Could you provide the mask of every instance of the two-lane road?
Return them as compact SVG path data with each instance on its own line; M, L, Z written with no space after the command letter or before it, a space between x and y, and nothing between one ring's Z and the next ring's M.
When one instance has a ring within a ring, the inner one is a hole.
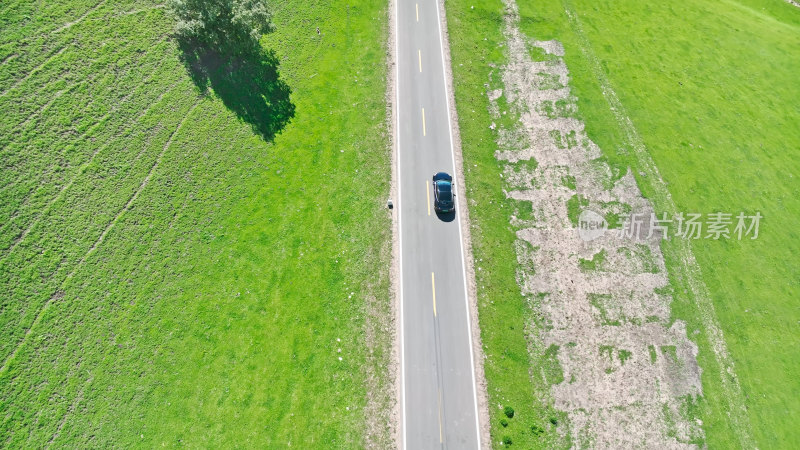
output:
M474 367L463 248L458 207L455 215L439 216L433 209L432 175L440 171L449 172L457 183L453 149L452 132L438 0L396 0L396 102L399 193L400 279L402 414L403 447L412 450L441 448L468 449L480 447Z

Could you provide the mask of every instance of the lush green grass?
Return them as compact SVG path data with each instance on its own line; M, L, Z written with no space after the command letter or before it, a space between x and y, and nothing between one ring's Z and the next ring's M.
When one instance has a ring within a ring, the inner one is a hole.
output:
M382 204L388 193L389 154L385 97L386 4L379 2L303 2L273 1L277 32L264 38L264 46L275 50L281 77L291 87L295 116L274 142L267 142L215 94L200 98L167 35L173 26L164 11L138 1L103 4L70 28L50 33L89 12L97 2L44 3L10 2L0 8L0 105L2 109L0 199L0 355L5 369L0 375L0 442L4 446L154 446L166 445L264 447L288 444L322 448L362 446L365 441L368 373L379 375L373 387L379 390L386 384L387 338L365 339L376 313L388 314L389 218ZM361 189L363 178L373 179L371 191ZM376 395L379 409L391 399Z
M638 175L637 161L603 94L592 67L581 50L582 43L564 12L566 7L576 12L592 51L656 163L680 212L761 212L764 216L758 240L696 241L692 245L715 306L746 400L751 431L759 447L795 447L800 445L796 424L800 410L800 358L797 299L800 270L796 255L800 248L794 220L800 215L798 155L800 151L800 92L795 87L800 64L794 50L800 47L800 10L780 1L705 2L693 1L679 3L558 1L538 2L519 0L522 32L535 39L557 39L564 43L573 92L578 98L578 113L585 122L589 134L616 167L632 166L646 195L653 196L652 180ZM489 261L479 283L481 324L486 352L491 404L508 401L538 405L543 393L535 381L528 382L528 361L523 359L522 304L513 281L513 234L504 221L503 209L473 207L476 257ZM491 133L483 84L490 81L488 63L501 64L503 59L495 47L500 37L500 1L448 1L458 108L461 120L469 194L480 205L503 202ZM728 448L740 445L728 419L728 406L719 373L694 303L682 281L673 276L673 316L688 322L689 335L699 344L705 397L697 406L710 446ZM675 246L669 243L663 247L672 274L678 273ZM499 436L498 415L493 417L493 437ZM653 198L657 209L664 209L663 199Z

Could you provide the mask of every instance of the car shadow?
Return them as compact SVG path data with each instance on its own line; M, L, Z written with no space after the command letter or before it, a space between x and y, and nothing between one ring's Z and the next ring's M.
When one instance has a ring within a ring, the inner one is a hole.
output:
M252 129L266 141L271 142L284 128L295 115L295 107L290 99L291 89L281 78L278 70L279 62L274 52L258 45L254 47L242 46L235 49L213 48L185 38L178 38L177 42L181 52L181 59L188 73L200 93L207 94L210 87L223 104L243 121L251 125Z
M451 222L454 220L456 215L454 210L450 212L446 213L438 212L436 212L436 215L441 221L446 222Z

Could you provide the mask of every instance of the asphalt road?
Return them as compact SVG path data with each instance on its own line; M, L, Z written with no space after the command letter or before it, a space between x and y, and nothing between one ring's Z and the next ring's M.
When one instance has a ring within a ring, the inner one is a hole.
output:
M442 216L436 214L433 207L432 177L435 172L444 171L455 177L451 125L437 0L396 0L397 120L399 197L398 201L400 244L402 412L403 449L468 449L480 447L474 368L459 213Z

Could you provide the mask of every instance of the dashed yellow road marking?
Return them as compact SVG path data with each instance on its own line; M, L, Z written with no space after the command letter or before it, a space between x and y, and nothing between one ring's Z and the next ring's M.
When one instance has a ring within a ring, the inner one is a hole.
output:
M421 52L421 48L420 50L418 50L419 68L419 72L422 72Z
M419 21L419 8L417 3L416 5L416 19L418 23Z

